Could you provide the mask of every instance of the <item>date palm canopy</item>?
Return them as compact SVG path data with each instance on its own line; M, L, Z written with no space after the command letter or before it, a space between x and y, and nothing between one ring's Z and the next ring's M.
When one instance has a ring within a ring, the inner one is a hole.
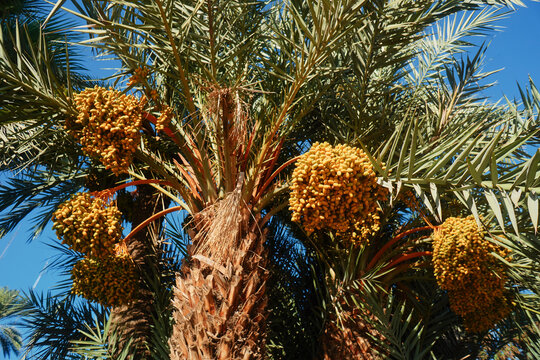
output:
M35 19L37 27L4 11L0 36L0 170L10 177L0 188L0 235L9 233L24 218L34 213L36 235L52 221L58 237L56 266L64 271L59 295L31 296L34 309L27 318L31 339L25 353L39 359L383 359L540 358L538 233L540 178L540 94L532 81L521 90L521 102L493 102L482 95L495 75L482 69L487 46L478 44L522 1L392 0L75 0L70 3L60 0ZM105 79L91 79L82 68L91 61L88 49L94 57L113 60L118 68ZM73 24L57 28L64 16L74 19Z

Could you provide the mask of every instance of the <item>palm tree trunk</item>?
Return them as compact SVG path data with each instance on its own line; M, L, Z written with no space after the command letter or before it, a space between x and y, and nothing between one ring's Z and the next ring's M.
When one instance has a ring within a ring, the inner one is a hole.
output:
M139 282L139 290L136 297L129 304L115 307L111 310L111 321L119 334L119 351L121 351L130 339L136 350L137 358L146 359L149 355L142 345L148 342L152 332L153 299L152 292L147 287L142 275L156 273L158 259L157 252L159 248L158 240L160 223L155 222L130 238L127 244L128 253L136 265L141 275ZM131 217L132 228L134 228L156 212L162 210L165 205L161 203L160 198L152 187L145 185L138 187L131 206L133 210Z
M206 237L194 237L194 244L190 247L191 258L183 263L182 272L177 277L173 300L174 311L173 315L174 321L173 333L170 339L171 360L209 360L260 359L264 358L266 309L267 298L265 286L268 275L264 248L265 232L260 230L260 216L253 216L247 208L238 204L240 217L234 220L238 230L233 246L226 250L224 259L215 248L205 252L197 241ZM222 224L217 220L219 214L209 221L205 214L197 214L192 222L197 231ZM224 239L236 235L225 226L219 235ZM210 230L215 234L215 228Z

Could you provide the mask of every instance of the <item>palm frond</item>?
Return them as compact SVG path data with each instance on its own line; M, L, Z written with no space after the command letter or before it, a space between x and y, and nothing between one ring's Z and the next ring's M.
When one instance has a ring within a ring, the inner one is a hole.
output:
M435 343L436 338L425 336L429 322L417 320L419 314L405 301L400 301L390 293L387 300L381 303L380 300L368 295L364 299L364 303L369 312L374 315L374 326L382 335L384 339L381 345L386 352L386 356L390 359L424 359L428 358L431 349ZM438 316L444 317L444 313ZM442 327L440 323L436 326ZM436 329L430 330L434 333ZM377 337L372 340L377 341Z
M84 300L70 296L61 298L51 294L37 294L30 290L28 296L31 308L24 325L29 331L30 335L24 351L25 358L54 360L69 359L80 359L80 356L72 352L73 341L82 341L86 339L85 335L80 331L85 329L85 324L92 324L106 318L108 311L100 306L90 304Z
M107 359L124 360L133 358L131 347L131 340L122 344L122 348L119 348L118 339L117 335L113 329L110 317L102 319L96 319L92 326L86 323L84 329L79 329L80 333L84 336L84 340L71 340L72 346L71 351L85 359Z
M271 359L311 359L316 356L318 348L317 339L322 327L323 316L318 308L320 300L319 291L312 278L316 264L309 249L305 248L286 224L274 217L269 226L269 234L266 242L272 275L268 284L270 315L268 321L268 337L267 350Z
M68 199L70 195L74 193L83 186L85 175L81 174L74 176L72 172L61 174L55 174L51 176L45 171L39 169L34 172L36 173L21 177L8 179L5 184L0 185L0 211L5 212L5 214L0 222L0 236L12 231L21 220L34 213L34 225L32 229L32 239L41 232L49 221L57 206ZM35 214L35 209L39 209L39 213Z
M17 355L23 344L23 339L20 331L18 328L18 318L25 315L28 309L28 305L25 299L21 296L19 292L15 290L10 290L3 286L0 290L0 346L5 357L9 357L12 353Z

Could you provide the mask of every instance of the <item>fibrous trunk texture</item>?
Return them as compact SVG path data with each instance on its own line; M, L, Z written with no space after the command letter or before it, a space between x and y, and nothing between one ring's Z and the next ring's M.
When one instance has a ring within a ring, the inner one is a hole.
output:
M156 222L152 224L132 237L126 245L129 255L136 265L141 276L139 282L139 289L136 296L129 304L115 307L111 309L111 321L120 335L118 347L119 351L123 350L125 344L131 340L131 346L137 349L137 359L146 359L149 355L143 345L148 342L151 335L153 301L152 292L146 286L142 274L148 274L154 272L157 266L158 235L160 223ZM133 211L131 217L132 228L134 228L153 214L163 209L166 204L162 203L155 190L149 186L144 186L139 187L133 198Z
M236 212L239 216L233 216L236 231L216 219L220 218L220 214L209 218L204 216L194 217L195 229L223 237L223 243L233 245L214 252L218 244L203 236L201 240L214 245L198 246L196 235L191 249L191 260L183 264L183 271L177 277L173 301L174 311L173 315L174 321L173 333L169 342L171 351L171 360L209 360L260 359L264 357L266 309L267 298L265 289L268 272L265 268L266 262L263 245L265 236L259 227L259 221L244 208ZM215 226L219 226L223 231L216 231ZM201 222L206 222L205 226L200 226Z
M378 353L373 341L369 335L380 337L380 334L362 317L361 310L355 308L351 308L343 303L344 308L340 309L341 326L339 326L336 315L333 315L327 320L321 341L322 345L322 354L321 359L326 360L339 360L343 359L354 360L378 360L383 358Z

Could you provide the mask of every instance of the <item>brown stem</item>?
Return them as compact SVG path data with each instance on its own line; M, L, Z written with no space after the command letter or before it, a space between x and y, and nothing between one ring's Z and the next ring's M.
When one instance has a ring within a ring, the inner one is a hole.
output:
M260 172L261 175L259 180L257 183L257 188L260 183L260 180L265 181L271 173L278 159L282 146L284 142L284 137L275 147L272 154L268 156L267 160L264 161L264 163L269 162L269 164L265 169ZM256 187L254 190L257 191Z
M242 170L240 171L244 172L246 171L247 165L249 159L249 155L252 147L255 135L257 133L259 126L260 123L257 121L254 126L249 138L247 145L244 150L244 155L242 165Z
M291 159L286 162L279 167L266 181L260 189L256 197L253 202L253 204L256 204L260 198L262 193L263 193L270 184L273 179L282 171L288 166L297 160L298 160L299 156L296 157Z
M422 252L418 252L407 254L402 255L383 268L383 270L390 268L402 262L412 259L424 256L428 256L432 255L432 251L424 251Z
M198 191L202 191L201 190L199 183L194 180L189 174L182 166L183 165L179 164L177 160L173 159L173 161L177 168L182 174L190 186L189 187L194 198L201 200L199 201L203 201L203 200L199 194Z
M163 130L163 132L173 140L176 144L180 146L180 145L174 135L174 134L171 129L167 126L165 126ZM144 115L146 120L150 121L152 124L156 125L157 123L157 118L153 115L149 113L145 112Z
M161 217L167 214L175 211L184 210L184 207L180 206L176 206L164 210L157 213L153 215L141 223L126 236L123 240L123 241L127 241L128 240L133 236L152 222Z
M376 253L367 267L367 270L371 269L388 249L397 242L403 238L409 235L417 232L429 230L433 228L434 227L428 226L424 226L426 227L420 227L408 230L398 235L392 239L387 243Z
M222 123L223 139L223 166L225 182L225 188L226 194L234 189L235 183L236 173L234 172L235 168L231 163L232 159L231 153L230 134L232 129L233 119L233 114L231 110L231 94L227 92L219 95L222 108L222 115L221 119Z
M95 196L98 197L109 196L113 194L122 189L132 186L136 186L146 184L160 184L165 185L172 186L172 183L168 181L155 179L147 179L145 180L138 180L122 184L113 188L103 190L96 192L95 191Z

